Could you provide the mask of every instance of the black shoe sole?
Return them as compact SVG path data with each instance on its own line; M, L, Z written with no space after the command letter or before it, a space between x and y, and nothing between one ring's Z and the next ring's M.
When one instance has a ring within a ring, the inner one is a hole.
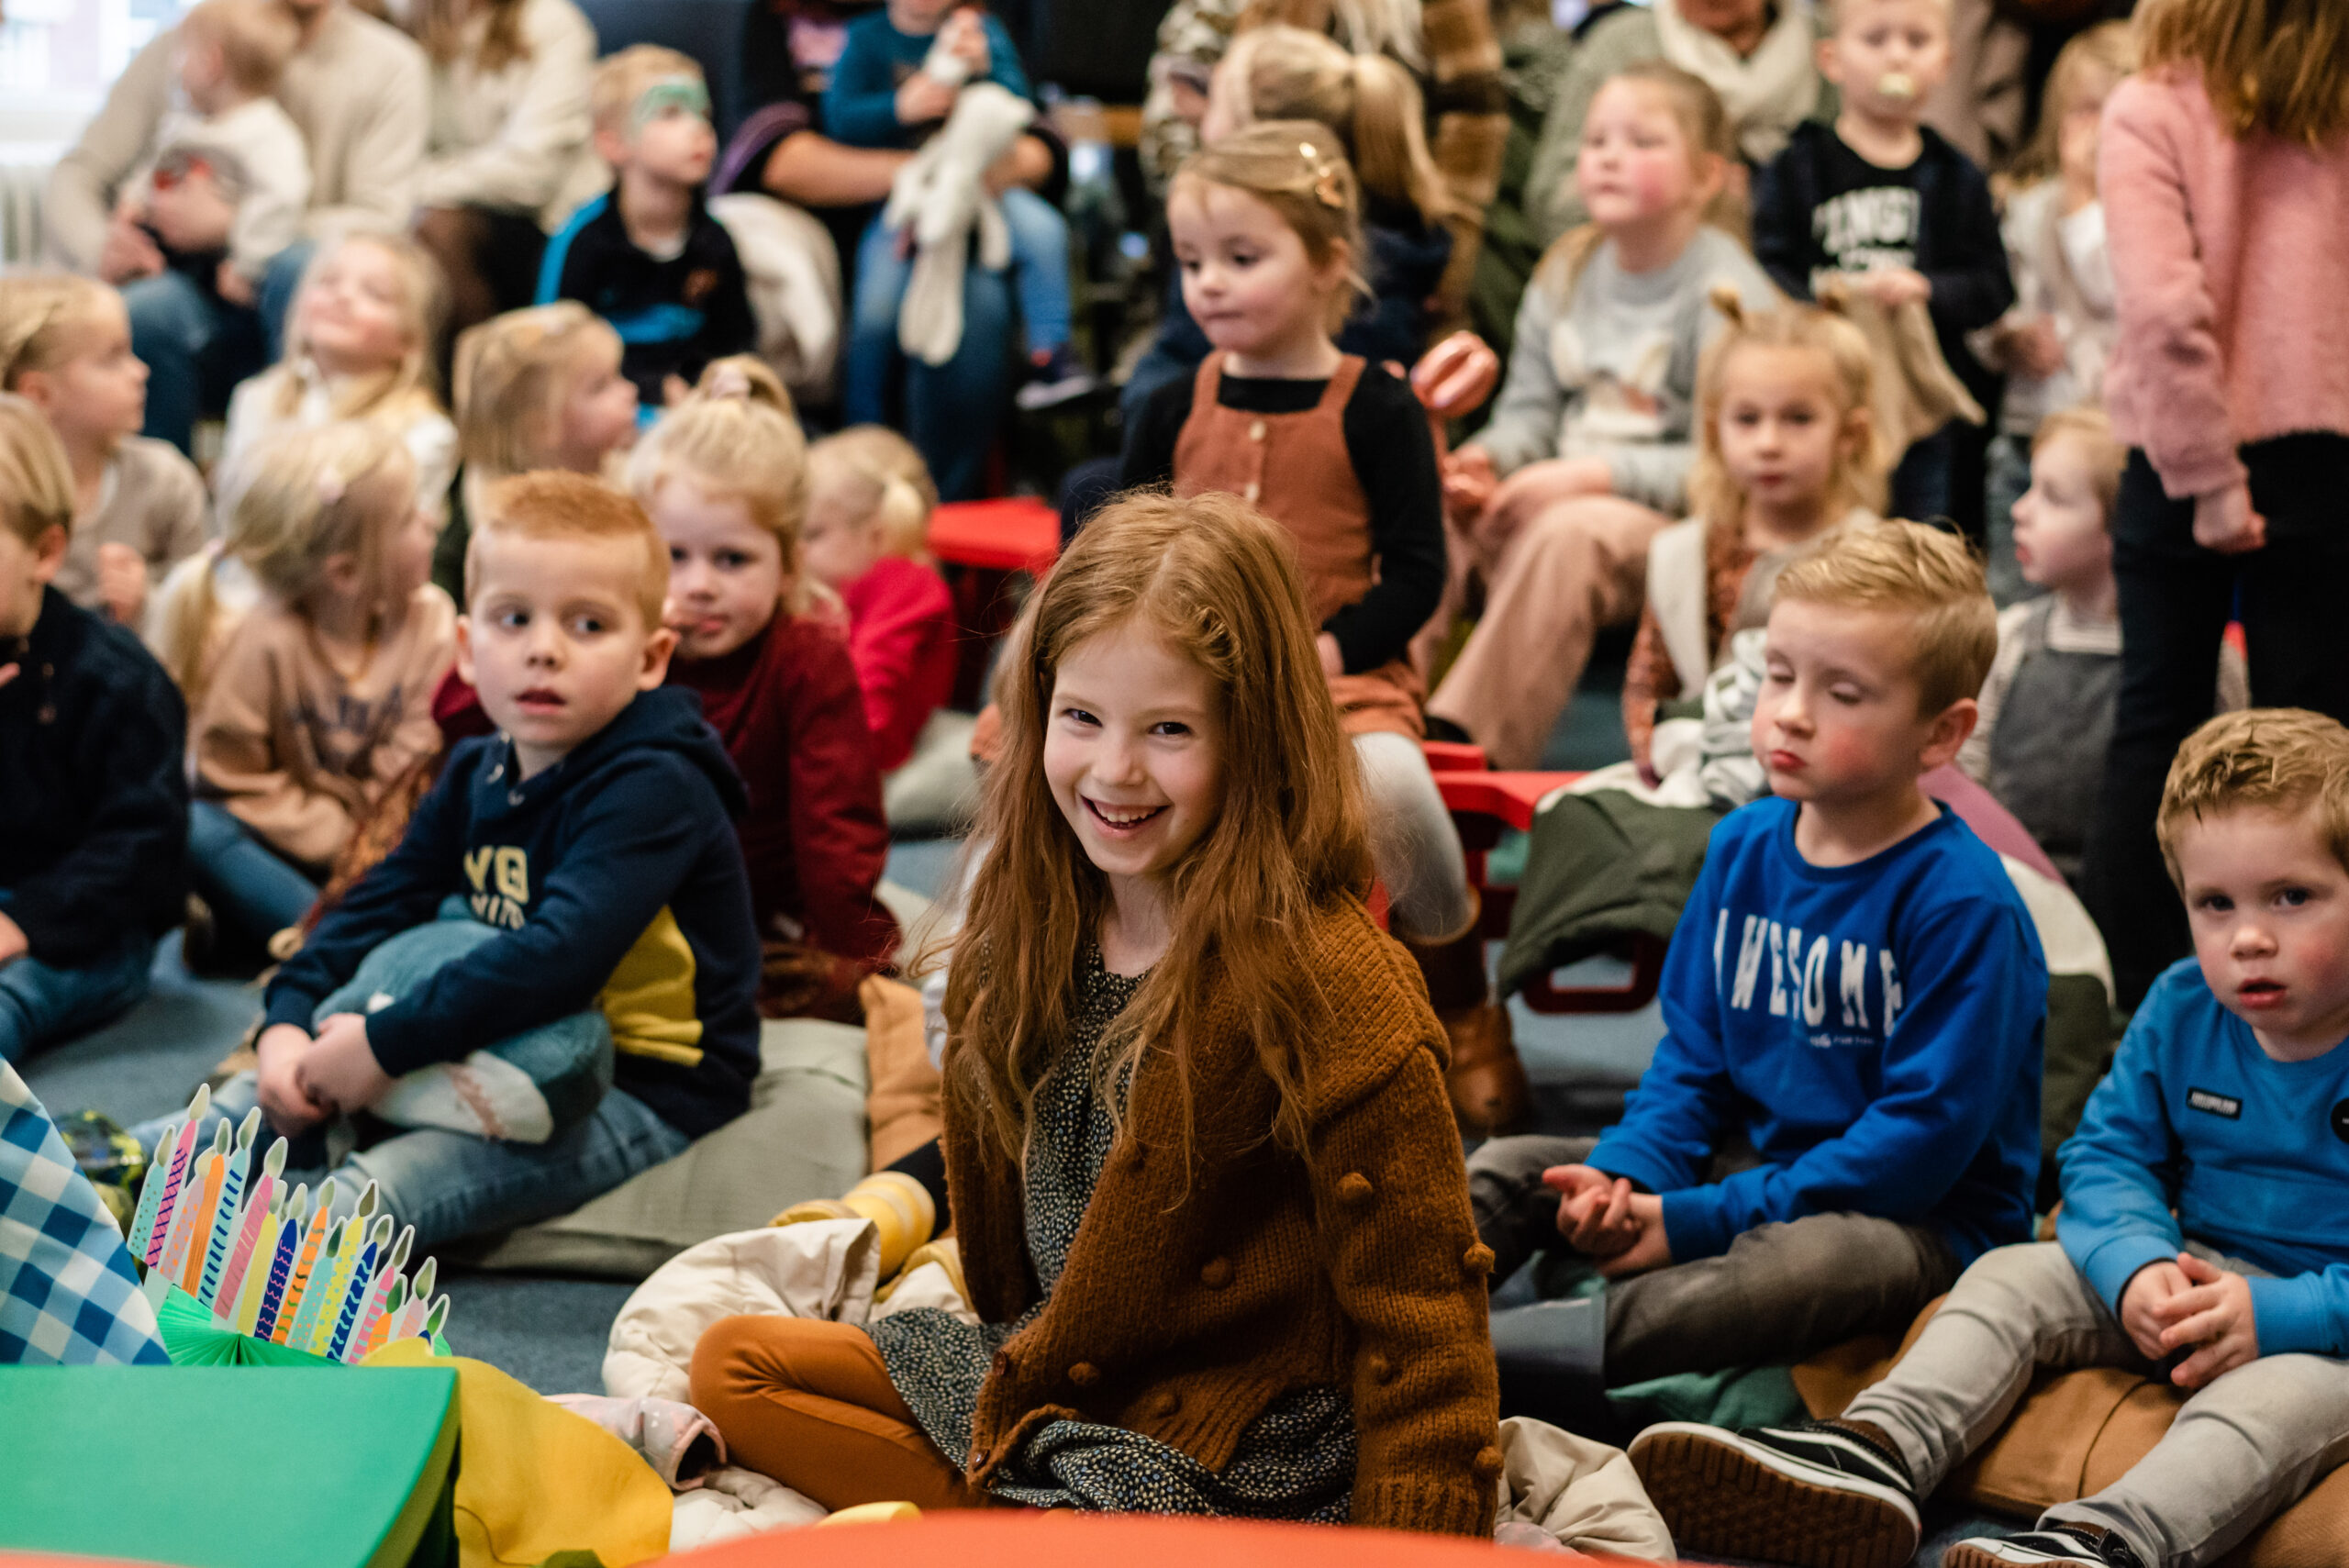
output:
M1801 1568L1903 1568L1917 1552L1919 1526L1892 1503L1870 1493L1802 1479L1770 1466L1719 1432L1675 1423L1642 1433L1631 1447L1631 1458L1653 1502L1664 1517L1678 1552L1761 1559Z

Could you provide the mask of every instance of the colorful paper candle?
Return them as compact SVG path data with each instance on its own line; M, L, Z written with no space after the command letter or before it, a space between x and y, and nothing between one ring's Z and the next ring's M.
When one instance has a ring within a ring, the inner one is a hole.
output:
M361 1356L371 1353L389 1341L393 1327L403 1314L407 1299L407 1282L395 1273L390 1282L389 1293L384 1300L384 1308L367 1330Z
M352 1346L362 1313L372 1295L376 1271L385 1258L391 1242L392 1218L386 1215L378 1217L369 1234L347 1285L324 1351L329 1360L345 1361Z
M150 1269L160 1262L175 1199L194 1153L194 1143L203 1118L208 1110L210 1102L209 1085L200 1086L191 1101L186 1118L177 1125L175 1140L158 1141L154 1168L165 1175L150 1234L139 1242L139 1261Z
M417 1273L409 1288L408 1302L400 1323L395 1327L389 1337L395 1340L414 1337L421 1327L437 1281L437 1257L427 1259Z
M296 1254L296 1260L277 1315L272 1338L278 1343L287 1343L295 1318L317 1266L318 1253L330 1223L334 1196L335 1178L329 1177L322 1182Z
M426 1315L420 1331L420 1337L429 1342L439 1336L446 1321L450 1306L450 1297L444 1295L434 1301Z
M273 1205L287 1151L287 1142L282 1137L274 1141L264 1159L262 1174L246 1200L237 1237L217 1281L216 1301L228 1305L232 1313L255 1251L262 1225Z
M199 1168L200 1182L194 1175L180 1202L191 1206L191 1222L184 1235L184 1255L167 1253L167 1275L193 1296L200 1281L205 1252L226 1175L234 1133L234 1128L224 1120L216 1129L212 1148ZM174 1265L168 1261L175 1254L180 1258Z
M354 1227L353 1221L334 1218L323 1236L322 1246L305 1280L296 1272L301 1292L299 1303L289 1302L286 1310L293 1314L284 1343L292 1349L307 1351L317 1330L318 1319L325 1313L330 1283L345 1237Z
M228 1322L240 1334L254 1335L278 1241L284 1226L283 1208L284 1193L273 1194L250 1250L249 1261L234 1296L230 1297L224 1284L223 1296L229 1301Z
M207 1196L204 1188L217 1177L231 1131L225 1120L217 1126L210 1146L191 1165L175 1203L161 1266L166 1280L185 1285L188 1260L192 1253L200 1216L208 1218L210 1201L217 1200L217 1188Z
M141 1185L140 1198L125 1238L133 1254L142 1264L146 1262L150 1240L154 1239L163 1192L168 1183L167 1169L176 1152L182 1123L172 1123L158 1140Z
M324 1278L314 1282L314 1291L321 1285L317 1316L309 1320L310 1337L307 1342L297 1338L288 1342L319 1355L326 1354L345 1296L371 1229L364 1212L354 1214L345 1225L340 1245L329 1249L333 1253L331 1269L322 1257L319 1273Z
M198 1282L193 1293L202 1305L215 1306L236 1234L251 1149L262 1118L259 1106L250 1109L239 1127L233 1146L225 1166L225 1175L205 1243L200 1269L191 1264Z
M281 1317L284 1298L306 1228L308 1197L306 1184L297 1185L284 1207L276 1245L272 1254L263 1292L250 1331L256 1338L276 1339L273 1331Z
M390 1293L407 1262L415 1234L413 1225L402 1229L387 1262L383 1262L377 1270L360 1318L353 1330L353 1340L348 1359L356 1360L365 1351L377 1325L390 1308Z

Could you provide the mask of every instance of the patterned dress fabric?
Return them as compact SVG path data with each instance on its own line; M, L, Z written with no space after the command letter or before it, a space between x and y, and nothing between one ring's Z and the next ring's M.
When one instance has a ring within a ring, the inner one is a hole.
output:
M995 1498L1030 1507L1344 1523L1349 1514L1357 1444L1350 1405L1341 1388L1319 1385L1283 1396L1243 1433L1230 1462L1219 1473L1156 1439L1114 1426L1068 1418L1047 1423L996 1470L988 1488ZM1089 1200L1119 1135L1110 1105L1096 1089L1096 1062L1113 1025L1146 978L1108 974L1097 950L1089 949L1081 962L1069 1047L1038 1092L1026 1178L1026 1229L1042 1297L1015 1323L969 1326L934 1308L907 1311L869 1325L892 1380L929 1437L952 1462L967 1465L978 1395L996 1351L1043 1311L1081 1229ZM1122 1079L1113 1090L1122 1099L1130 1084Z

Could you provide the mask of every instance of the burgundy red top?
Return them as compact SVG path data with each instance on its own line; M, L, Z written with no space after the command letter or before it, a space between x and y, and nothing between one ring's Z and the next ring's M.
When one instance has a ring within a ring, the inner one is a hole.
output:
M886 557L841 592L852 623L847 647L862 693L876 764L885 773L904 764L929 717L951 699L957 667L956 624L951 593L940 574L926 564Z

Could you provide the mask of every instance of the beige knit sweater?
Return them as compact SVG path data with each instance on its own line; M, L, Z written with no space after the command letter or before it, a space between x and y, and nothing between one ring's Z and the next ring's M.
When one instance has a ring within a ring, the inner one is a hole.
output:
M969 1466L978 1485L1036 1429L1062 1416L1112 1424L1161 1440L1216 1471L1228 1462L1244 1429L1286 1392L1322 1384L1346 1390L1360 1440L1351 1518L1363 1525L1490 1538L1502 1463L1486 1295L1492 1255L1475 1234L1459 1142L1442 1077L1447 1048L1413 961L1353 901L1318 918L1304 945L1331 1013L1312 1044L1308 1149L1300 1156L1267 1140L1275 1094L1229 1002L1209 1002L1208 1040L1191 1063L1198 1149L1192 1173L1180 1156L1183 1118L1174 1073L1149 1057L1132 1083L1130 1119L1100 1177L1048 1307L1004 1348L978 1395ZM943 1151L972 1307L989 1323L1015 1321L1037 1297L1019 1171L985 1131L982 1109L951 1089L944 1106Z
M314 239L358 221L404 229L413 213L424 156L429 96L423 50L398 30L336 0L311 41L287 65L275 95L307 142L313 180L304 231ZM46 245L53 263L94 272L115 199L145 152L173 97L175 30L165 30L134 56L77 144L51 172L43 209Z
M67 554L53 582L56 587L82 608L99 608L98 551L103 544L122 544L137 551L147 565L150 601L173 566L201 550L206 539L207 502L202 478L185 457L166 442L140 437L127 438L109 464L97 504L89 512L75 518Z

